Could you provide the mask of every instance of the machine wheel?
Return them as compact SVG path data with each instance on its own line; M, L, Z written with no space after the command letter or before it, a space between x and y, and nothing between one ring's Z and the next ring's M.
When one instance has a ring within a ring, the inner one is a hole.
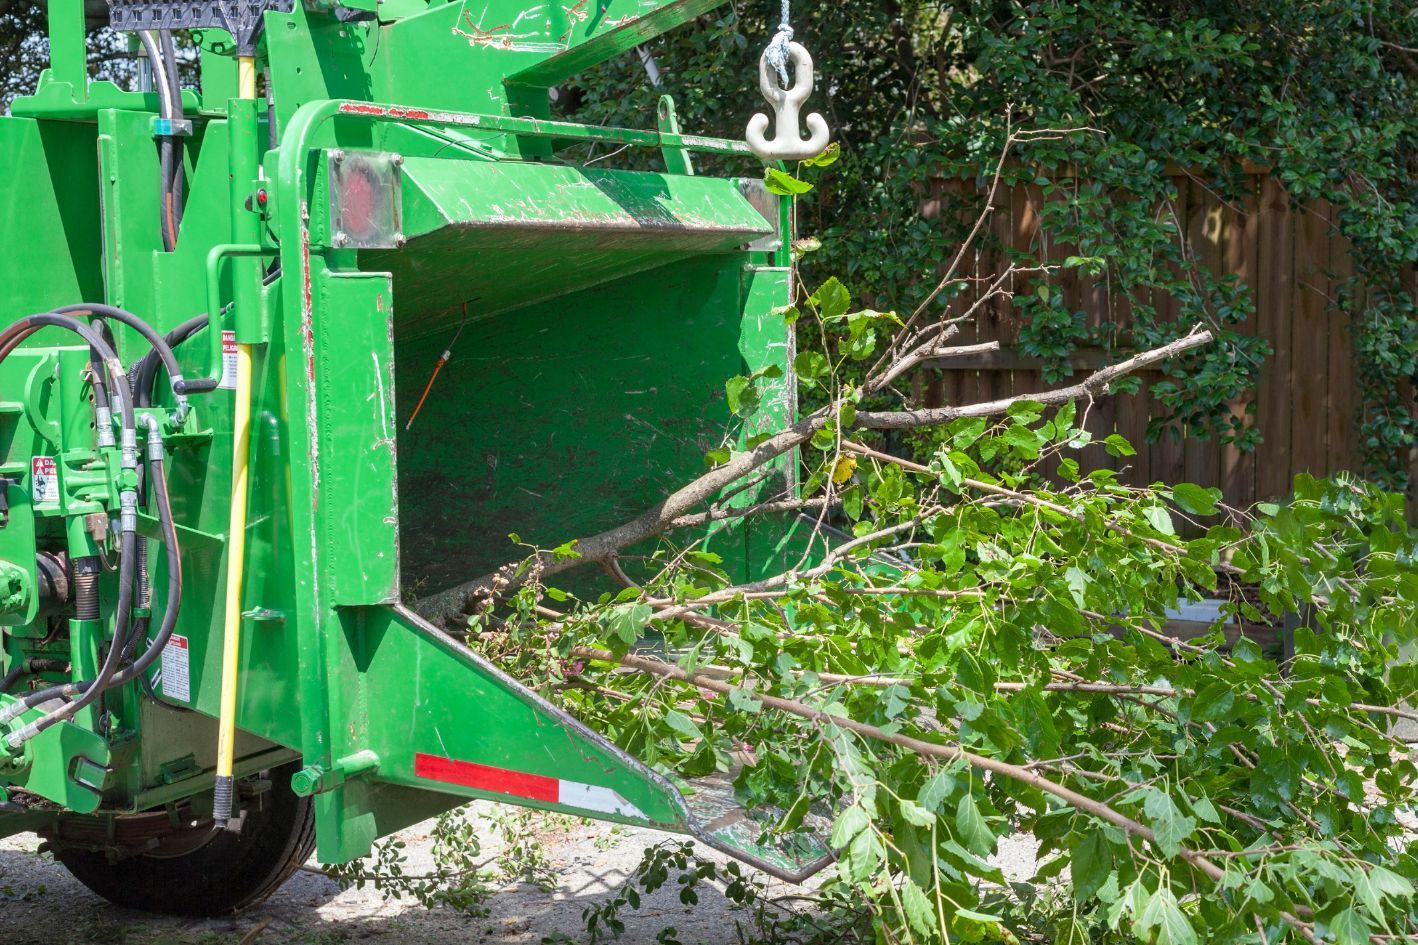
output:
M240 833L211 833L210 822L199 828L208 838L194 845L175 836L169 852L159 850L111 861L106 853L55 845L55 857L85 886L116 905L155 913L207 917L237 912L271 895L313 853L315 839L313 808L309 798L297 796L290 788L291 777L299 767L299 762L269 771L272 786L264 793L261 804L246 811Z

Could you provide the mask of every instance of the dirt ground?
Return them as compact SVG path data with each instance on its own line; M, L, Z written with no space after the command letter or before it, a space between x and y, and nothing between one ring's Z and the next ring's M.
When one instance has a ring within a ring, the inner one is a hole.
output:
M584 942L582 910L609 898L639 863L645 847L664 838L664 834L557 817L536 828L559 885L552 893L524 884L509 884L489 900L490 915L479 919L444 908L427 909L415 902L387 902L373 888L342 890L312 865L294 875L270 900L238 916L219 920L172 919L116 908L89 892L52 859L36 852L37 842L31 835L0 841L0 914L4 921L0 941L7 945L327 945L349 942L379 945L447 945L451 943L537 945L556 932ZM745 915L714 890L701 887L700 905L691 910L680 904L674 887L647 898L639 912L625 912L626 930L620 945L653 945L662 931L673 926L684 945L727 945L744 941ZM429 863L429 821L399 835L408 842L410 873ZM1029 873L1033 851L1021 841L1000 852L1006 872L1021 878ZM474 815L481 824L495 814L492 805L474 805ZM496 854L500 838L484 844L484 853ZM781 883L773 883L773 892L803 891ZM701 847L700 854L722 861L723 857ZM500 836L490 828L480 836Z
M0 841L0 914L4 920L3 945L64 945L86 943L101 945L333 945L347 942L374 945L443 945L447 943L498 943L534 945L557 932L582 940L582 913L587 905L602 902L616 891L640 861L644 849L665 835L558 817L538 833L560 885L550 894L528 884L509 884L489 901L490 916L478 919L445 908L427 909L415 902L387 902L371 887L341 891L335 882L310 867L295 874L270 900L238 916L219 920L171 919L115 908L88 891L50 858L36 852L37 840L31 835ZM688 912L672 888L649 898L638 913L626 913L625 945L651 945L662 930L673 925L684 944L718 945L736 941L734 923L742 918L718 892L703 889L699 907ZM402 832L410 851L410 873L429 862L429 821ZM484 846L484 853L496 854L501 837ZM480 822L491 814L491 805L475 809ZM499 837L490 828L484 836Z

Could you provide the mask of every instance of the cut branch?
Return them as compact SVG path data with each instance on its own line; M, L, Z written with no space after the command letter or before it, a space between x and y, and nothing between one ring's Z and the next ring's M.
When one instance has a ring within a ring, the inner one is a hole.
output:
M1077 384L1040 393L969 405L949 406L919 410L859 412L856 419L856 426L872 429L908 429L945 423L961 418L997 415L1005 412L1015 403L1030 400L1047 405L1057 405L1076 400L1094 400L1108 394L1111 383L1151 365L1179 355L1210 342L1213 337L1209 330L1197 328L1185 336L1161 347L1140 353L1119 363L1099 370Z
M419 602L419 611L434 619L470 613L487 601L519 587L534 576L544 578L587 563L605 561L631 546L667 531L697 507L714 499L722 490L806 442L838 413L841 402L818 410L745 452L735 454L726 462L685 485L629 522L572 543L577 556L565 557L543 550L523 561L510 563L497 571ZM1199 327L1182 338L1099 370L1078 384L1050 391L1001 399L980 404L895 412L858 412L856 425L876 429L903 429L934 425L965 417L987 417L1006 413L1012 405L1026 401L1056 405L1079 399L1093 400L1108 393L1109 385L1127 375L1210 342L1212 333Z

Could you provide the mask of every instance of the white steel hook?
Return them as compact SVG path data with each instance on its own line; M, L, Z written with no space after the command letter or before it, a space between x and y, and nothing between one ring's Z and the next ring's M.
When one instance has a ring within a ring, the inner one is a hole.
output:
M815 112L807 115L805 121L811 136L805 139L801 137L799 125L800 108L813 91L813 65L811 56L802 45L792 41L788 46L788 54L795 76L793 86L782 88L769 60L768 50L761 56L759 66L760 90L775 113L775 136L771 141L764 137L770 121L766 115L757 112L749 121L745 138L751 150L763 160L801 161L817 156L825 150L830 140L829 129L823 117Z

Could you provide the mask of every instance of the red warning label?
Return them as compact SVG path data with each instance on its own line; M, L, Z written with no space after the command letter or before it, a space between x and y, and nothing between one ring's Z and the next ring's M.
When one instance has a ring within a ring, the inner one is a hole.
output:
M231 330L222 330L222 357L223 367L221 380L219 385L220 389L234 390L236 386L237 360L237 344L235 338L235 332Z
M31 491L31 501L33 508L37 510L59 508L59 487L56 458L49 456L34 456L31 461L32 468Z

